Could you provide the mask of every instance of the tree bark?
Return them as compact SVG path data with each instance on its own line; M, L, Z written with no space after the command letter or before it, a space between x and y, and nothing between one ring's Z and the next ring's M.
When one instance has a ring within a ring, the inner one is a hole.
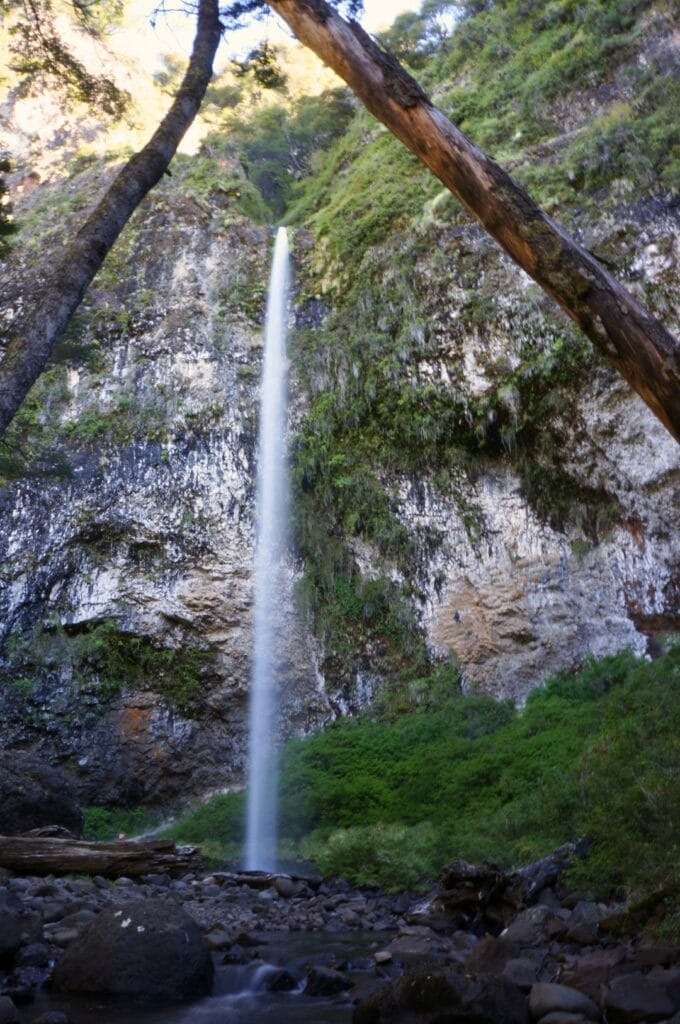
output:
M434 107L415 80L355 22L346 22L323 0L268 0L269 5L285 20L297 38L343 78L372 113L431 170L512 257L536 282L556 301L627 380L676 439L680 442L680 343L606 271L604 267L537 206L525 190Z
M182 138L192 122L200 106L211 77L214 57L222 33L217 0L200 0L193 49L185 76L170 109L146 146L129 160L71 243L61 255L59 266L44 285L43 296L19 330L11 336L0 365L0 438L35 381L45 368L55 344L122 229L141 201L157 183L167 168Z
M172 875L181 875L200 869L202 865L201 851L194 847L176 847L171 839L146 842L123 841L108 843L90 842L73 838L58 838L47 836L24 835L20 836L0 837L0 867L23 873L39 875L82 873L110 878L139 876L151 873L164 873Z

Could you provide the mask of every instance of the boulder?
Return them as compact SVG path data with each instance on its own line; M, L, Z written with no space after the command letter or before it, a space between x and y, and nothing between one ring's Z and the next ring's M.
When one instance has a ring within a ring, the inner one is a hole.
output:
M552 1013L566 1013L583 1016L590 1020L596 1021L600 1019L600 1013L598 1007L589 997L575 989L564 985L544 982L540 982L532 986L529 997L529 1011L532 1019L539 1020Z
M290 876L283 875L279 875L274 878L273 887L280 896L287 899L297 895L301 888L300 884L295 882Z
M587 1024L587 1018L582 1015L563 1011L554 1011L541 1018L540 1024Z
M19 834L48 825L59 825L77 836L82 836L83 820L76 798L74 785L66 774L35 757L16 751L2 751L0 755L0 835L10 836Z
M596 943L598 938L599 924L602 915L594 903L579 901L572 911L566 925L567 929L566 934L567 941L581 945L592 945Z
M486 976L471 976L451 971L419 969L405 973L373 993L356 1007L352 1019L352 1024L399 1024L403 1021L414 1019L421 1024L449 1021L492 1021L496 1024L527 1024L528 1018L525 998L521 990L505 979Z
M298 981L290 972L282 968L274 970L271 974L268 975L265 981L265 987L268 992L291 992L298 988Z
M17 1008L13 999L6 995L0 995L0 1024L18 1024L20 1019Z
M601 991L608 985L611 972L626 956L627 951L624 946L607 949L594 949L564 964L560 972L559 982L567 986L577 989L590 997L595 1002L599 1001Z
M668 993L663 985L648 978L639 972L635 972L614 979L604 1001L604 1006L608 1024L634 1024L639 1021L653 1022L670 1019L679 1008Z
M18 1012L12 1000L6 996L0 996L0 1024L19 1024L19 1017Z
M21 901L6 889L0 889L0 965L11 965L21 942L21 928L22 906Z
M304 994L312 996L332 996L353 987L354 982L346 973L327 967L318 965L312 967L308 973L304 990Z
M209 994L213 979L213 966L197 925L179 906L168 900L150 898L144 901L129 901L104 909L68 947L56 965L53 978L54 986L57 990L131 996L146 1000L163 1002L189 999Z

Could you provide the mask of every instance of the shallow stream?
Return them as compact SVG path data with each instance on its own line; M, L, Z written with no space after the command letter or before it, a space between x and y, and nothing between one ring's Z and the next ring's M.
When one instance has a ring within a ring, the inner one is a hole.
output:
M354 1000L371 992L381 980L376 975L372 960L373 951L389 941L389 936L373 932L354 932L332 934L308 933L266 933L259 936L264 943L258 950L260 957L244 965L221 965L217 954L215 982L212 996L195 1002L176 1005L151 1006L122 1000L106 1001L96 996L61 994L43 990L38 993L34 1002L18 1008L22 1024L28 1024L45 1012L59 1010L65 1012L73 1024L273 1024L350 1024ZM307 972L311 965L338 968L350 974L356 986L347 993L328 997L306 995L303 991ZM300 983L292 992L269 992L266 984L273 972L285 968Z

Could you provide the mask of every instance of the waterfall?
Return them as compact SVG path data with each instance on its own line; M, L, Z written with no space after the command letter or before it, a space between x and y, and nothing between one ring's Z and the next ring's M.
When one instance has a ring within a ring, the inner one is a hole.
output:
M278 706L277 663L277 629L280 619L287 541L288 486L286 456L286 337L289 270L287 229L279 227L274 250L267 303L260 409L256 495L257 527L255 569L254 653L251 679L247 824L245 865L247 869L275 870L277 853L277 801L276 714Z

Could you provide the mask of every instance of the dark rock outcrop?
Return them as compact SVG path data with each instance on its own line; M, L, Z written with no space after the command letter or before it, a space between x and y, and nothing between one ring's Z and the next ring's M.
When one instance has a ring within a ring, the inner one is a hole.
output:
M55 968L54 985L58 990L132 996L147 1000L162 1002L190 999L207 994L211 989L213 977L213 964L203 943L200 929L184 911L172 902L161 899L150 899L143 902L133 901L103 911L66 950Z
M16 835L47 825L60 825L78 836L82 835L83 818L75 796L75 789L70 779L61 771L34 757L15 751L0 751L0 835Z
M487 976L474 977L440 969L420 969L402 975L375 992L355 1008L351 1024L383 1024L413 1019L422 1024L446 1024L456 1022L493 1022L497 1024L528 1024L526 999L522 991L506 979Z

